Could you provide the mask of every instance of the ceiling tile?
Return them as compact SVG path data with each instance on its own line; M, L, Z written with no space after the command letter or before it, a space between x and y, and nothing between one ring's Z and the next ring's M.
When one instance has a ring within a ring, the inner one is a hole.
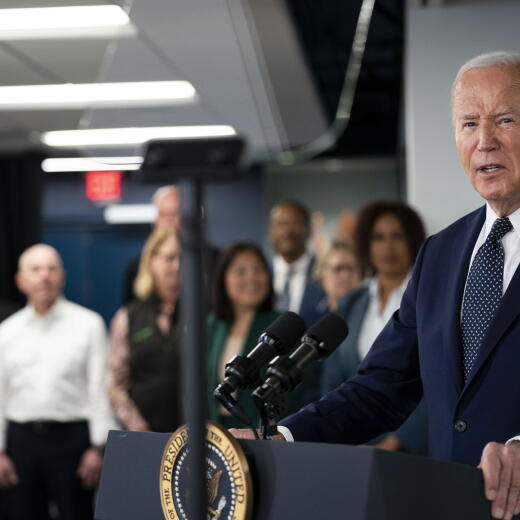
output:
M50 72L58 81L76 83L96 82L109 42L105 40L90 40L55 40L12 42L8 44L19 53L22 60L25 55L35 66L38 71L38 66Z
M0 121L12 121L16 127L38 132L51 130L72 129L76 128L83 112L73 110L71 111L36 111L10 112L8 115L0 113Z

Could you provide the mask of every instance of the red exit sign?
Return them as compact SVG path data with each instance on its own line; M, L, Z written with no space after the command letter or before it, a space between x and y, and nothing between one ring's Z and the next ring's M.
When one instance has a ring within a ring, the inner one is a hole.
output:
M103 201L117 199L121 196L121 171L88 171L85 178L86 195L89 200L96 201Z

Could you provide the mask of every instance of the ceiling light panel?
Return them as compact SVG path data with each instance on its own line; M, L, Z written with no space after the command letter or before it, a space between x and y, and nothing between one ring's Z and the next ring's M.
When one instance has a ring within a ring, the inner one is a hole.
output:
M104 211L104 220L109 224L140 224L151 223L155 221L157 214L157 210L153 204L114 204L106 207Z
M100 171L109 171L116 170L129 171L139 169L142 162L142 157L138 156L129 156L125 157L87 157L65 158L48 158L42 161L42 170L48 173L71 172Z
M129 23L129 16L117 5L94 5L92 6L75 6L32 8L0 9L0 31L43 29L52 29L76 27L98 27L121 26Z
M139 145L153 139L178 139L212 137L229 136L236 135L235 130L229 125L201 125L199 126L146 127L71 130L46 132L41 135L41 141L45 144L52 147L64 148L88 146L99 147L107 146L114 147L133 145Z
M96 37L102 38L117 35L119 30L121 35L135 31L126 12L118 5L93 5L91 6L76 6L29 8L0 9L0 40L39 39L69 37Z
M146 82L131 82L109 83L43 85L9 86L0 87L0 111L39 110L74 109L116 107L134 107L172 105L196 102L196 91L188 81L148 81Z

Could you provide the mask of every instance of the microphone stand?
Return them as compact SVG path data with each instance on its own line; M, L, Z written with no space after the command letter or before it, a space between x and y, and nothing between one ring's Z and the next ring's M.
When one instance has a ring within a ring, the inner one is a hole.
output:
M279 418L286 407L286 400L283 394L276 394L270 398L270 400L262 402L257 401L256 403L260 413L260 426L263 440L270 440L278 433L277 426Z
M205 463L206 454L205 435L207 411L206 406L207 397L205 371L206 360L205 319L206 302L203 293L202 245L204 236L202 211L203 191L202 181L198 176L185 177L181 182L183 230L182 245L182 299L181 312L183 328L182 337L184 345L182 361L186 402L185 410L189 433L187 461L191 470L187 476L187 487L190 491L187 501L188 519L201 520L207 518L207 485L205 477L206 470Z
M246 172L237 168L245 144L241 138L234 137L184 140L156 140L148 142L141 170L145 181L180 181L182 195L182 230L181 319L182 341L181 357L182 375L182 393L185 398L183 407L189 432L187 459L188 471L186 486L189 492L186 498L187 517L191 520L207 520L206 441L207 395L206 382L206 340L205 336L206 306L203 283L204 216L203 206L205 185L209 182L236 179Z

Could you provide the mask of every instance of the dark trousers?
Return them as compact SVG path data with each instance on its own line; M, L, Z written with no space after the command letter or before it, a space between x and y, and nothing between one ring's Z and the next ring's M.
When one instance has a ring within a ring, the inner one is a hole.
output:
M59 512L59 520L93 520L93 491L83 489L76 473L81 456L90 446L87 422L81 421L68 423L38 422L32 423L8 423L7 436L7 452L14 462L19 478L19 484L6 492L6 498L9 520L49 520L49 503L53 501Z

